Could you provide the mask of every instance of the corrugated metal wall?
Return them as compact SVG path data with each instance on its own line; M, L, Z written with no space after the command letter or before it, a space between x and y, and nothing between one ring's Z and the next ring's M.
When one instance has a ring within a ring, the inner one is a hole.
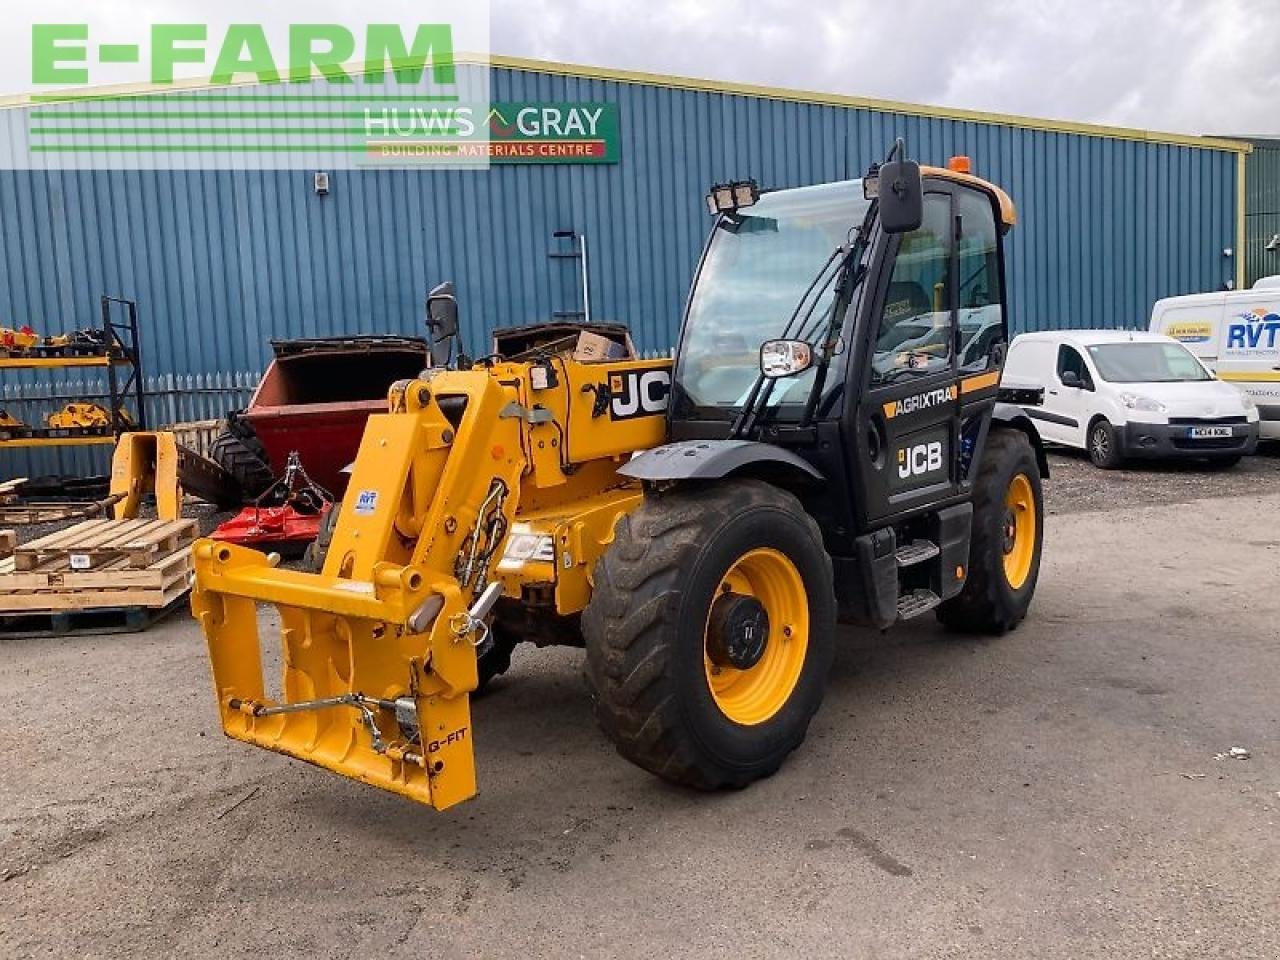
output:
M93 322L101 292L139 300L147 374L188 375L255 370L266 361L268 338L360 332L410 332L419 329L425 291L441 278L457 280L469 341L476 347L494 326L533 322L579 306L575 260L549 259L555 230L579 230L589 236L593 316L630 323L641 350L662 350L671 345L707 224L701 196L713 181L751 175L770 188L858 176L900 134L915 157L937 163L958 152L972 156L977 172L1004 185L1019 204L1022 225L1013 232L1008 265L1013 321L1018 330L1144 324L1152 302L1162 296L1220 288L1235 272L1222 250L1236 245L1237 161L1230 151L1050 131L509 69L493 71L494 101L593 101L619 104L623 160L616 166L496 166L489 172L334 171L330 197L315 196L309 171L0 171L0 319L52 331ZM0 462L0 471L37 468Z
M1273 238L1280 235L1280 140L1256 140L1254 150L1246 160L1246 283L1250 285L1259 277L1280 274L1280 249L1266 250Z

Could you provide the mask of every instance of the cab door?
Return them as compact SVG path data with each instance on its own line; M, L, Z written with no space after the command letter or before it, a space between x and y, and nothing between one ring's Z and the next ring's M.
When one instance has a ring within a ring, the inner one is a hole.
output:
M922 226L916 231L890 239L886 249L892 253L881 265L877 296L871 299L867 340L868 376L859 407L856 450L864 490L863 519L872 523L924 503L933 503L955 492L956 414L957 387L954 367L956 315L953 293L956 281L955 232L952 195L949 189L928 188L924 197Z
M933 509L966 496L973 458L983 439L999 383L999 370L1007 343L1000 236L992 200L983 192L952 184L926 184L921 228L888 241L879 267L876 291L861 322L865 378L853 429L856 439L849 446L857 462L850 467L861 479L863 503L859 505L863 526L874 526L917 509Z

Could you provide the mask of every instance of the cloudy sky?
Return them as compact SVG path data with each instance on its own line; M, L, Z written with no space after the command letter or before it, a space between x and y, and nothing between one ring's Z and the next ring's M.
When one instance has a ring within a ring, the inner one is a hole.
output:
M1280 134L1280 0L887 0L647 0L643 3L588 0L493 0L491 12L493 52L1036 116L1196 133Z
M1185 132L1280 135L1280 0L751 0L489 0L491 49L498 53L1019 114ZM223 0L213 6L203 0L5 0L10 26L0 32L0 94L30 89L30 33L24 22L91 22L95 41L136 41L147 23L186 22L222 23L256 21L281 30L289 22L342 22L375 15L345 0ZM375 16L386 22L469 16L482 24L484 7L473 0L377 0ZM135 79L95 68L94 83Z

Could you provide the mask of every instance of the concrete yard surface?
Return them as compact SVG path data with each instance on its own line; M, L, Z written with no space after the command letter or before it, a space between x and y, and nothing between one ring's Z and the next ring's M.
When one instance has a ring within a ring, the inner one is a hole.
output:
M901 958L1277 957L1280 939L1280 494L1257 494L1049 516L1040 588L1028 622L1002 639L947 636L929 619L884 635L844 629L826 701L805 743L776 776L742 791L707 796L668 786L618 758L592 723L578 651L520 649L510 674L474 705L481 796L444 815L220 735L201 635L193 621L179 616L141 635L0 641L0 957L788 957ZM1236 745L1251 751L1249 759L1214 759Z

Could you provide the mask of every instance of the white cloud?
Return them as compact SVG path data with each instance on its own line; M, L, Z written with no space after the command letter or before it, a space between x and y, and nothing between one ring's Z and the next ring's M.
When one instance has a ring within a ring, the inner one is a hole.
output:
M1196 133L1280 133L1280 4L1273 0L971 0L964 2L913 0L841 0L812 4L766 0L652 0L642 5L586 0L498 0L492 6L493 50L500 53L1055 118Z
M649 0L640 4L613 0L491 0L492 49L498 53L1028 115L1198 133L1225 132L1280 135L1280 0L749 0ZM311 22L353 16L349 0L222 0L216 8L193 0L16 0L8 7L12 27L0 32L0 93L27 88L28 32L13 27L27 17L48 21L86 19L102 25L105 39L129 39L139 22L255 19L283 25L294 13ZM477 7L473 0L379 0L379 16L404 21Z

